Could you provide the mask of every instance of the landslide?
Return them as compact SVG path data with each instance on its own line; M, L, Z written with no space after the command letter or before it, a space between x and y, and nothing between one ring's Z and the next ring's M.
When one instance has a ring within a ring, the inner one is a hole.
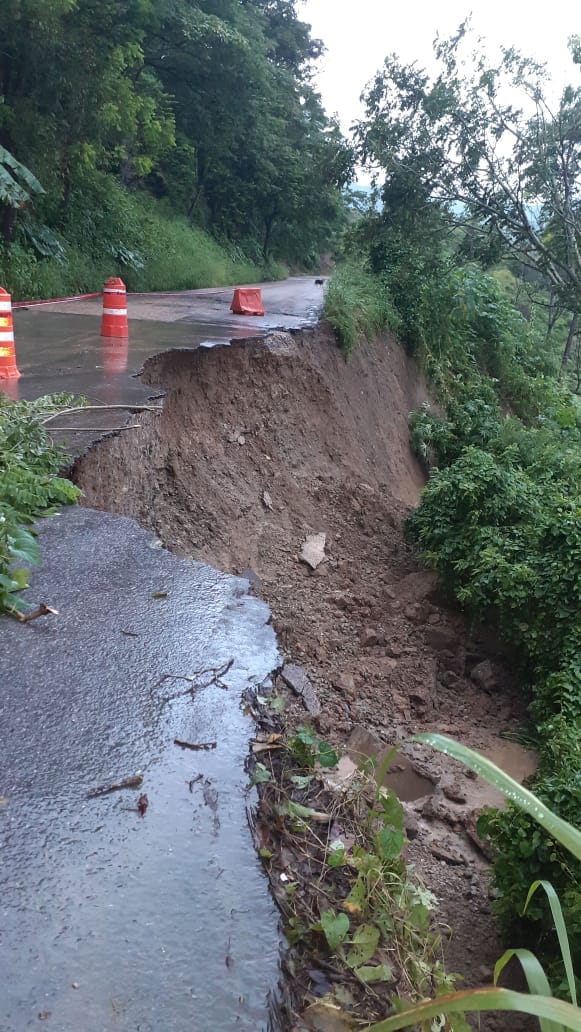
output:
M417 368L391 338L360 345L346 363L328 327L323 323L314 329L233 343L230 347L169 351L147 361L141 379L166 395L162 413L144 413L141 428L102 440L76 462L74 478L84 493L83 504L130 516L154 531L171 550L249 578L254 592L268 601L284 657L305 667L323 706L317 730L334 743L363 753L421 730L438 730L481 750L521 778L532 772L532 758L502 735L523 720L523 705L495 643L475 632L439 597L430 574L420 569L401 532L404 517L417 502L425 477L409 448L408 413L429 397ZM409 858L439 901L448 967L463 974L470 986L488 982L502 947L491 908L488 866L475 833L475 812L497 797L450 760L414 746L406 748L397 788L405 805ZM298 560L305 535L325 532L327 560L314 572ZM482 1026L489 1029L533 1027L495 1015Z

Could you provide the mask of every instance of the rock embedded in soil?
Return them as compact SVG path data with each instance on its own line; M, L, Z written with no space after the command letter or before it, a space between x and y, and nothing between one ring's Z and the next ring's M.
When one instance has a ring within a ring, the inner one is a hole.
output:
M333 686L349 701L356 699L356 689L355 680L352 674L346 673L339 673L332 681Z
M403 822L406 835L409 840L413 840L418 838L420 831L419 822L416 814L412 808L408 803L402 803L403 813Z
M438 626L432 625L425 627L423 632L425 643L438 652L443 651L450 651L453 653L458 644L457 634L451 629L441 625Z
M458 782L455 781L450 783L446 782L442 783L442 790L447 799L458 804L465 804L467 800L466 794Z
M380 633L372 628L367 627L362 630L360 638L363 647L371 647L379 645L384 641Z
M302 562L309 566L312 570L316 570L325 561L325 556L326 534L322 532L312 535L308 535L303 543L299 557Z
M432 843L430 846L430 851L435 858L453 866L464 866L467 862L466 857L452 847L447 846L445 847L438 843Z
M486 659L479 663L471 670L470 675L472 681L479 687L489 693L495 692L501 688L501 675L499 670L490 660Z
M286 664L281 672L281 676L286 685L298 696L302 699L305 708L310 715L318 718L321 714L321 706L313 686L311 682L303 668L295 664Z

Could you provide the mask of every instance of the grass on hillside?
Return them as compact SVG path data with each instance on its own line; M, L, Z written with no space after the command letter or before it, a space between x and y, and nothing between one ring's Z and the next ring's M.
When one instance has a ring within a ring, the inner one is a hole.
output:
M336 270L329 282L326 293L324 309L324 316L334 329L339 345L347 356L361 339L370 340L388 329L395 331L399 322L387 288L376 278L354 264L348 263Z
M0 284L12 294L15 300L64 296L100 290L105 279L112 275L121 276L130 291L180 290L281 278L287 273L283 266L251 260L236 244L218 242L206 232L143 193L129 193L108 177L94 179L73 197L56 234L37 222L21 220L15 240L9 248L0 249Z

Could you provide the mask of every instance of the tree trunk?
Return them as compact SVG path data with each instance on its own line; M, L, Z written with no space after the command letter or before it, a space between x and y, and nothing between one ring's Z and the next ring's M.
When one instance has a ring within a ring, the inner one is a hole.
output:
M0 231L5 245L8 246L12 241L17 212L14 208L8 205L2 205L0 208Z
M265 218L265 231L263 243L263 258L265 262L269 262L269 253L272 230L278 214L275 212Z
M561 375L564 375L571 353L577 330L578 320L578 313L575 313L572 318L569 327L567 339L563 353L560 371Z

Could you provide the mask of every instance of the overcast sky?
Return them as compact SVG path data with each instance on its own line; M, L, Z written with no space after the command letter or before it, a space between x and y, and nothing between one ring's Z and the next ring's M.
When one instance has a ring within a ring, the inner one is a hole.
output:
M345 131L361 112L359 97L366 83L380 66L388 53L395 52L407 62L417 60L423 67L430 64L431 44L437 33L443 36L450 35L471 10L475 29L488 40L491 53L501 44L516 46L529 56L546 61L557 78L565 72L573 79L576 71L567 55L566 42L569 35L581 33L581 12L578 0L552 0L543 10L543 16L537 15L535 0L474 0L471 6L469 0L398 0L397 4L385 0L301 0L299 7L300 17L312 25L314 36L323 40L327 48L317 80L328 114L338 113Z

